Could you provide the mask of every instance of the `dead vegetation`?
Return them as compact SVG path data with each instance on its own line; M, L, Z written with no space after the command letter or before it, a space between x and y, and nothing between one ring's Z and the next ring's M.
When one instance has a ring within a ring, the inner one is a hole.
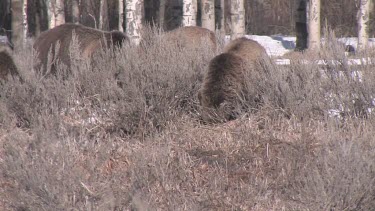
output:
M95 65L78 59L72 62L72 74L65 75L62 67L56 77L44 77L32 69L34 58L28 47L14 56L24 82L12 80L2 86L0 104L0 206L6 210L277 210L370 210L375 207L374 152L374 118L367 106L371 106L375 87L372 82L375 76L371 66L329 66L323 69L316 65L297 61L288 66L278 66L268 63L263 64L265 69L272 68L276 70L264 76L256 89L262 92L264 105L255 112L245 113L238 119L224 124L209 125L201 124L197 93L209 61L216 53L201 49L176 50L177 45L170 44L166 46L158 40L148 42L147 53L132 46L117 49L115 58L110 52L104 52L95 59ZM344 54L333 53L327 47L324 51L327 61L343 55L340 59L345 61ZM358 111L354 103L356 99L364 102L365 115ZM361 80L352 76L353 71L361 72ZM332 116L333 109L340 115Z

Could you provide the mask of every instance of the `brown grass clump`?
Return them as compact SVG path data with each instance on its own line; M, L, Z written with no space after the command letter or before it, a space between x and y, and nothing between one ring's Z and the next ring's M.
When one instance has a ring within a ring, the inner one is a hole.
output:
M272 64L263 64L275 69L257 87L264 92L264 105L257 112L245 114L236 120L224 124L204 125L199 122L199 108L196 94L202 82L203 71L214 54L201 50L197 51L176 49L171 45L166 46L157 41L150 42L149 51L140 53L136 47L116 49L116 56L104 51L96 60L96 65L73 60L70 75L45 78L32 69L33 54L29 48L16 53L15 58L25 82L11 80L2 86L0 97L0 206L5 210L370 210L375 207L374 154L375 147L373 130L375 121L370 108L365 115L359 115L352 99L370 100L374 91L372 80L375 75L369 66L330 65L325 68L295 60L291 66L276 66ZM364 76L360 81L350 74L357 70ZM326 61L332 60L330 49L325 49ZM332 116L333 110L341 115Z

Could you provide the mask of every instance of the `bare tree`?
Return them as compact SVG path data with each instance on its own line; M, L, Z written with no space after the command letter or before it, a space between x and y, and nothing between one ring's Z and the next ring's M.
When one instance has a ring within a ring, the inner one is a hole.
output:
M307 16L306 18L307 12L307 4L306 0L298 0L296 3L296 7L297 9L295 15L295 23L296 41L296 45L295 50L298 51L302 51L306 49L307 47L308 32L307 29Z
M224 0L215 0L215 19L216 29L220 29L220 31L223 35L225 32L225 26L224 28L225 21L224 16L225 18L225 14L224 10L225 4Z
M142 22L143 16L143 0L127 0L126 3L126 31L132 42L136 44L139 44L141 37Z
M212 31L215 31L215 0L201 0L202 16L202 27L206 28Z
M108 30L108 7L107 0L100 0L100 6L99 23L99 29L104 30Z
M231 7L230 11L231 15L231 38L232 40L245 35L245 13L244 0L232 0L231 3Z
M79 23L80 21L79 22L80 18L80 13L79 9L80 1L82 0L72 0L72 5L71 3L72 9L72 17L73 23Z
M12 0L11 2L12 18L12 22L11 26L12 30L12 36L11 40L15 48L19 47L20 46L24 43L24 39L26 39L27 38L23 36L28 32L23 30L27 30L27 24L24 26L25 21L27 23L27 15L24 9L24 3L25 3L27 7L27 0Z
M367 47L369 35L368 33L369 31L368 27L369 23L369 16L371 0L360 0L360 5L357 16L358 26L358 48L361 50L365 49Z
M309 0L309 18L308 22L309 28L308 45L309 49L318 50L320 49L321 30L320 29L320 12L321 4L320 0Z
M26 43L27 35L28 31L27 10L28 4L28 0L23 0L22 11L22 39L24 46Z
M118 2L119 8L118 6L119 12L118 10L119 14L119 21L118 30L124 32L124 0L119 0Z
M183 10L182 25L185 26L195 26L196 24L197 5L197 1L195 0L183 0Z
M64 1L62 0L48 0L48 14L49 24L49 28L54 28L54 27L65 23L64 3Z
M225 2L224 0L220 0L220 6L221 10L220 17L220 27L221 27L220 29L222 33L225 33Z
M166 4L166 0L160 0L159 3L159 27L164 30L165 18L165 12Z

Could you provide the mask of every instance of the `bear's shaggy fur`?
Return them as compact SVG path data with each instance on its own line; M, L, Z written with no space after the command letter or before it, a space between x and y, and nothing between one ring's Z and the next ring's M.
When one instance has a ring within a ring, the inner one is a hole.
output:
M69 49L72 42L73 36L73 32L77 38L79 45L80 50L83 58L90 58L94 53L98 51L104 47L117 46L122 46L124 43L129 42L129 38L123 33L118 31L107 32L88 27L78 24L66 23L68 24L63 24L44 32L37 38L33 46L36 51L37 51L40 62L40 65L43 65L45 70L47 64L49 52L51 48L52 58L58 58L60 62L70 67L70 53ZM59 42L59 47L58 52L54 52L56 51L55 46ZM52 71L55 71L55 64L52 64Z
M216 50L217 44L215 33L205 28L200 27L196 26L187 26L185 27L181 27L171 31L165 33L163 37L163 40L167 41L178 42L179 46L182 48L192 47L193 48L198 48L202 47L202 46L211 48L212 50Z
M225 120L229 120L236 118L238 110L242 103L251 100L255 101L259 96L250 96L255 93L250 92L247 85L251 77L258 74L262 71L259 63L261 59L268 58L265 50L258 42L244 38L239 38L229 43L225 48L223 53L217 56L210 61L208 70L205 75L202 86L198 93L199 101L203 109L203 119L206 121L217 121L214 119L217 114L220 121Z
M14 62L12 55L11 57L10 49L7 47L0 46L0 78L2 81L6 80L9 74L13 77L15 76L19 76L19 75L17 67Z

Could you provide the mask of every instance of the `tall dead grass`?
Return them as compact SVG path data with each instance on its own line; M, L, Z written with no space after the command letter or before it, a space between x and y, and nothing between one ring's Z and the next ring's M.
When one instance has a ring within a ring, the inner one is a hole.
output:
M63 66L60 70L61 74L54 77L43 76L31 68L34 62L33 53L27 48L15 55L24 83L12 79L2 87L0 102L0 205L6 210L250 210L371 210L374 206L374 148L373 115L369 111L365 116L356 114L353 100L360 98L370 101L373 91L371 66L359 66L333 65L322 68L318 65L297 60L289 66L277 66L272 63L263 63L267 72L255 88L263 93L264 105L257 111L225 124L205 125L199 122L199 108L196 94L200 86L208 61L216 54L205 49L181 49L174 43L163 43L151 37L145 52L131 45L96 55L94 63L83 61L76 56L71 68L71 74L65 74ZM327 62L338 55L326 48L324 52ZM361 82L350 76L353 71L361 72ZM341 114L337 118L330 115L334 108Z

